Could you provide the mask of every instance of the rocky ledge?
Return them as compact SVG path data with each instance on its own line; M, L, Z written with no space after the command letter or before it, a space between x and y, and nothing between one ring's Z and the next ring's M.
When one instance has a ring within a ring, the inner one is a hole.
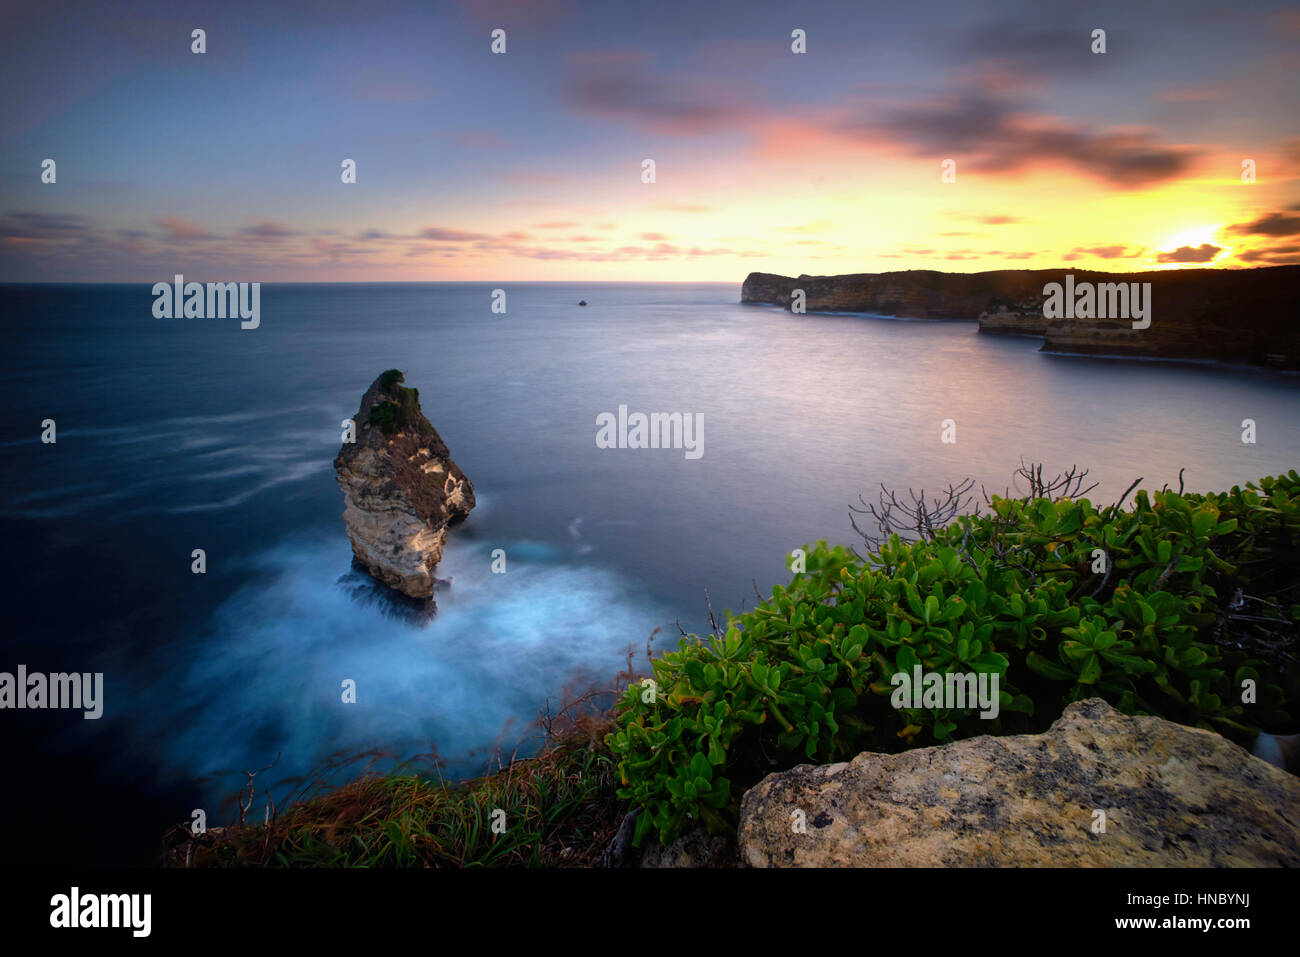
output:
M848 763L799 767L767 777L743 796L738 838L741 863L751 866L1142 866L1300 866L1300 779L1256 757L1217 734L1152 717L1126 717L1098 698L1075 703L1044 734L977 738L895 754L864 752Z
M355 442L344 442L334 464L345 501L343 519L356 561L379 581L414 599L429 599L433 597L435 565L440 561L449 526L465 518L476 503L472 484L450 457L450 452L420 408L418 390L403 387L404 374L391 369L378 377L366 390L355 418Z
M919 270L869 274L789 277L751 272L742 286L741 302L777 304L790 308L794 289L803 289L808 312L855 312L904 318L978 320L980 331L1043 336L1043 352L1163 359L1213 360L1294 370L1300 369L1300 265L1240 269L1177 269L1139 273L1107 273L1084 270L1005 270L966 274ZM1131 322L1108 319L1045 319L1043 287L1052 282L1064 285L1068 274L1075 283L1150 283L1150 326L1135 330Z

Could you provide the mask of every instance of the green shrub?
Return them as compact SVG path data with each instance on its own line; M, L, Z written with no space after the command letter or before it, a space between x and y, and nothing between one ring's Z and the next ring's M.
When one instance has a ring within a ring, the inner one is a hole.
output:
M652 827L665 844L697 821L714 831L734 830L739 794L766 773L803 761L841 761L863 750L894 751L977 735L1041 731L1072 701L1099 695L1125 713L1157 715L1249 742L1259 729L1288 723L1279 665L1300 621L1295 589L1300 579L1300 475L1294 472L1229 492L1205 495L1139 491L1133 509L1096 508L1086 499L991 499L989 514L964 517L913 544L893 536L863 560L847 549L820 542L806 550L806 570L709 641L690 636L652 662L653 684L631 685L618 703L618 728L607 740L619 761L620 795L645 809L638 819L637 844ZM1001 712L993 720L981 719L975 709L893 708L891 676L917 666L928 672L998 674ZM1106 553L1105 572L1094 572L1097 548ZM1246 680L1254 682L1256 700L1242 701Z
M432 432L432 426L424 420L420 409L418 389L403 387L404 375L399 370L390 369L379 376L379 392L383 397L372 406L369 418L370 423L379 427L388 436L404 430L413 423L417 423L421 432L427 434Z

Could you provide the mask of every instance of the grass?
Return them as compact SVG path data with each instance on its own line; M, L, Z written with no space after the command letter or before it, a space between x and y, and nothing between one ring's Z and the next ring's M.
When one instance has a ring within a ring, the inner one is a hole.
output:
M611 716L586 712L573 717L563 715L564 731L547 726L548 747L536 757L514 760L494 774L454 785L415 774L370 774L290 806L263 822L213 828L197 839L181 826L172 830L163 866L185 867L594 867L616 832L626 810L617 796L615 763L603 739L614 728ZM492 832L497 810L504 811L504 833Z

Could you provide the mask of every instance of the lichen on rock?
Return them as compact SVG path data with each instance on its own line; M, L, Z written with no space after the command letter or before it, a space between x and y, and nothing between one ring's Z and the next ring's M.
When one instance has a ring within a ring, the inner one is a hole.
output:
M1300 780L1215 733L1152 717L1125 716L1097 697L1072 704L1045 734L974 738L895 754L865 752L846 763L799 767L767 777L743 796L739 831L740 857L747 866L850 867L1300 866Z
M449 526L465 518L476 503L472 484L451 458L446 445L420 409L418 390L402 386L405 377L399 370L389 370L378 377L365 392L355 419L355 442L344 442L334 464L345 502L343 519L355 558L374 578L414 599L432 599L434 589L434 570L441 557Z

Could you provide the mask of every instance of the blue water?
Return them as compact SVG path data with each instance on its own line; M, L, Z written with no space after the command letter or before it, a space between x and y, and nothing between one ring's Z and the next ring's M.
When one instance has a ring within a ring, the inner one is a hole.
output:
M1058 468L1080 463L1102 484L1091 497L1110 502L1140 475L1150 488L1185 477L1191 490L1223 488L1300 465L1300 378L1215 367L1047 357L1033 339L980 337L973 324L804 315L739 304L736 284L509 284L506 316L491 313L491 284L264 285L260 329L243 331L236 320L154 320L149 285L0 287L4 412L0 442L0 526L5 617L0 670L105 672L105 717L87 722L74 712L0 712L3 862L148 861L163 827L205 807L211 824L226 823L243 772L281 761L258 781L279 797L333 753L440 754L449 777L480 772L528 736L538 709L570 689L606 684L657 627L662 649L677 629L707 630L706 588L718 612L784 580L783 555L816 538L850 543L846 505L879 485L932 487L967 476L1002 490L1022 456ZM352 570L332 465L345 419L377 373L398 366L476 489L479 505L452 537L438 575L453 579L431 621L395 615ZM595 416L624 404L632 411L704 413L704 456L688 460L682 450L597 449ZM57 444L40 443L41 420L57 421ZM207 574L191 574L192 549L206 550ZM1258 443L1241 443L1242 419L1256 420ZM357 682L357 704L341 703L340 682ZM942 420L956 420L957 443L940 442ZM495 548L506 550L507 574L490 573Z

